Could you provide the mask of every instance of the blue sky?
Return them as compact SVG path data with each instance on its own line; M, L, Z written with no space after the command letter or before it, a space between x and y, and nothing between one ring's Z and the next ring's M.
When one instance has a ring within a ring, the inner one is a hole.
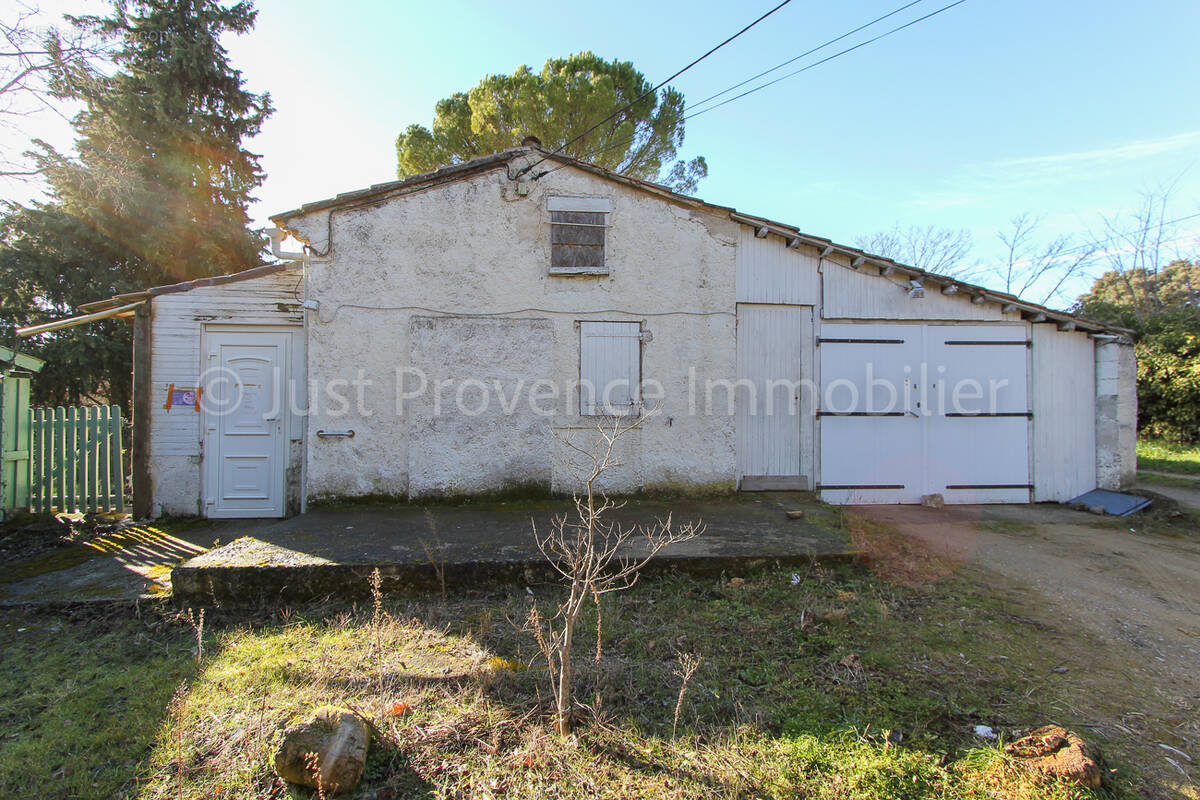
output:
M1140 192L1173 183L1172 216L1200 213L1200 64L1193 39L1200 28L1200 4L1190 0L1141 1L970 0L925 22L689 122L683 156L706 155L711 173L697 191L703 199L798 225L811 233L846 242L896 224L965 227L975 236L977 258L986 262L999 256L994 232L1022 211L1044 216L1044 235L1100 230L1100 217L1136 207ZM228 45L253 90L270 90L278 110L251 148L261 152L268 177L253 215L264 226L269 213L394 177L394 136L410 122L429 124L436 100L473 85L482 76L584 49L634 62L653 82L662 79L772 6L772 1L746 5L712 2L509 3L261 0L256 31ZM673 83L695 101L898 7L904 0L795 1ZM946 5L951 0L927 0L847 43ZM1200 218L1184 231L1200 233Z

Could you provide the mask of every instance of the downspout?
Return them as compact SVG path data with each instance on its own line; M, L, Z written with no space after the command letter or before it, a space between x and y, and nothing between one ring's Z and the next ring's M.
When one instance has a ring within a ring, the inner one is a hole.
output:
M297 511L303 515L307 509L308 413L305 413L302 422L301 451L299 469L299 509L294 509L288 505L288 488L285 482L284 493L284 511L286 516ZM289 233L278 226L268 231L271 255L282 261L290 261L299 264L302 272L301 281L304 287L305 297L307 292L308 253L304 251L294 252L281 250L281 245ZM303 334L304 342L304 383L307 392L308 382L308 315L304 314ZM301 305L308 309L307 296ZM287 421L290 428L291 419ZM306 406L309 401L306 395ZM290 430L288 439L290 444Z
M288 232L276 226L268 232L270 243L270 251L273 256L281 260L303 262L307 255L305 252L294 252L284 251L280 249L283 241L287 236Z

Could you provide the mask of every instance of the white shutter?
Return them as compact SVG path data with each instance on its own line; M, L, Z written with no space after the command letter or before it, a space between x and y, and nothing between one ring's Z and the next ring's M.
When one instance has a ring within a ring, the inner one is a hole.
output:
M580 322L580 415L629 415L640 412L640 349L641 337L640 322Z

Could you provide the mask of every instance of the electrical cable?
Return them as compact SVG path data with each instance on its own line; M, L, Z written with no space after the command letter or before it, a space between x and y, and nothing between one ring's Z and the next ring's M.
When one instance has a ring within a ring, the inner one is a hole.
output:
M524 168L520 174L525 174L551 156L559 154L568 147L638 103L647 97L653 94L673 80L689 70L790 3L793 0L784 0L782 2L756 19L752 22L658 84L642 93L632 101L612 112L606 117L588 128L536 162Z
M814 68L834 59L887 37L951 9L968 1L966 0L956 0L956 1L925 15L817 61L813 63L768 82L760 85L710 107L684 116L685 121L762 90L779 82Z
M826 63L942 13L968 1L957 0L952 3L920 17L801 68L709 107L684 116L683 122L759 91L786 79ZM636 136L584 153L578 160L582 160L595 155L619 148L627 147L636 140ZM809 51L815 52L856 32L852 31L827 42ZM535 180L569 165L564 164L536 175ZM548 154L525 170L531 169L554 154ZM708 99L712 99L736 88L742 83L727 89ZM856 31L869 26L875 22L859 27ZM897 12L879 18L883 19Z
M695 109L727 93L778 70L803 58L813 54L831 45L878 23L924 1L925 0L913 0L911 2L837 37L768 69L692 104L684 112Z

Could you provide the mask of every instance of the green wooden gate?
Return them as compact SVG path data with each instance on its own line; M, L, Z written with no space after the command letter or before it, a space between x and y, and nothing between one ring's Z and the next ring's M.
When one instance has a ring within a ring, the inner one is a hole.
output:
M30 496L30 446L29 407L30 379L24 375L4 374L0 380L0 520L5 519L12 511L28 509Z
M49 514L53 510L74 512L121 511L125 509L121 435L121 418L119 405L35 409L30 412L32 434L31 451L32 477L31 483L32 511Z
M41 370L45 362L41 359L0 346L0 520L6 519L15 511L23 511L29 509L30 493L30 428L29 424L30 374Z

